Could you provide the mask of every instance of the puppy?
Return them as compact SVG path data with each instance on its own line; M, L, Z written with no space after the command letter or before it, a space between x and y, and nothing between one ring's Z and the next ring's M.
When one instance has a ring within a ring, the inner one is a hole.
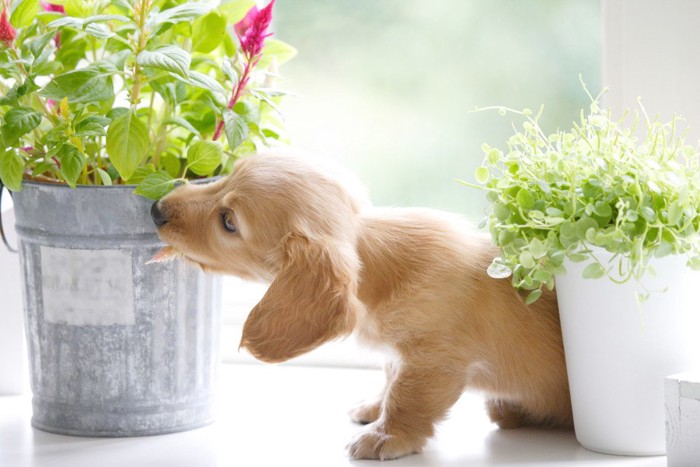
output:
M264 362L282 362L311 350L328 341L355 332L361 342L388 350L394 359L386 366L386 385L379 397L351 411L352 420L367 425L348 445L349 455L359 459L392 459L420 451L440 421L467 387L487 394L487 408L490 418L503 429L527 425L572 427L572 415L556 298L549 292L528 308L508 281L489 278L485 270L498 253L487 237L470 233L469 227L453 215L426 209L371 209L361 189L330 171L304 159L283 154L258 154L237 162L231 175L208 185L182 185L153 206L152 213L162 239L190 261L199 264L204 270L272 282L267 292L246 320L240 345Z

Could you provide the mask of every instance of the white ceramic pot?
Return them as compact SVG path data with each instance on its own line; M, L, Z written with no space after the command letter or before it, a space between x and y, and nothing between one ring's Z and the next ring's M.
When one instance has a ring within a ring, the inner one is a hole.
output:
M698 317L700 313L700 275L685 267L685 258L674 256L652 261L656 276L647 275L641 282L652 293L647 301L638 306L635 294L640 286L633 281L617 285L606 277L599 279L582 279L581 272L589 262L565 264L568 273L557 277L556 284L577 439L584 447L597 452L622 455L661 455L665 453L664 380L666 376L696 368L700 355ZM602 261L609 261L611 255L606 252L595 252Z

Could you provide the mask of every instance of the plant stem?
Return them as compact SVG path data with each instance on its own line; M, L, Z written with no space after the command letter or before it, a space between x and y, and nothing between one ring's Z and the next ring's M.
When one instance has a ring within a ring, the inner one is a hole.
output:
M251 72L258 60L251 57L246 61L246 65L241 77L234 87L231 98L228 105L228 109L232 109L240 97L242 92L249 80ZM224 125L223 118L218 124L212 139L214 141L218 140Z
M134 52L136 57L145 49L147 41L147 33L145 29L145 23L150 7L150 0L142 0L139 6L135 8L135 14L137 15L138 39ZM132 109L135 109L139 101L141 85L141 68L135 58L134 65L133 80L130 98Z

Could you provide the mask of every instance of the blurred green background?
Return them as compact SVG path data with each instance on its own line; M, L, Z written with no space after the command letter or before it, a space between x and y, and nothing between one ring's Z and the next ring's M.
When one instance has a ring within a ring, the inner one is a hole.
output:
M375 206L427 206L460 213L477 222L483 215L485 193L458 184L455 179L473 180L474 170L482 161L481 143L502 148L518 119L491 111L472 113L473 108L500 105L518 109L546 107L541 123L546 132L569 127L589 101L579 82L580 73L594 95L601 89L601 25L600 0L277 0L275 7L275 36L295 46L300 54L280 70L285 80L279 86L298 95L285 100L284 115L294 145L317 154L331 156L356 173L369 188Z

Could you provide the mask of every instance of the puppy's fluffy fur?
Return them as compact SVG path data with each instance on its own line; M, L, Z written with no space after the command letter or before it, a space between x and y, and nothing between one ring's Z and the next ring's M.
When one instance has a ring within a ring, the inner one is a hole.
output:
M488 238L471 233L469 227L453 215L426 209L371 209L360 188L328 170L301 158L282 154L260 154L238 161L231 176L208 185L185 185L172 192L157 205L164 223L158 230L163 239L205 270L272 282L267 293L253 309L244 326L241 345L263 362L281 362L309 351L330 340L355 332L360 340L372 346L390 349L395 359L386 366L387 385L377 399L351 411L353 420L367 425L347 447L353 458L389 459L420 451L438 423L467 387L485 392L489 416L502 428L532 425L571 427L572 419L568 385L555 295L546 292L534 305L526 306L507 280L490 279L485 272L496 253Z

